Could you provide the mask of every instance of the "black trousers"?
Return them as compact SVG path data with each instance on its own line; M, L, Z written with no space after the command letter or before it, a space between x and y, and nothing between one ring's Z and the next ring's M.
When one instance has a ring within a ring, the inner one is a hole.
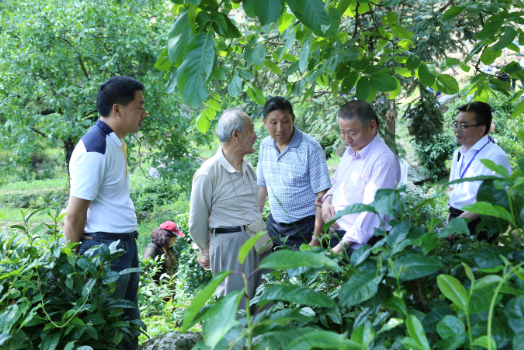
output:
M479 241L486 240L490 244L498 238L498 234L493 234L489 238L489 231L484 227L477 235L476 232L477 228L482 219L478 218L471 221L467 224L471 235L476 235L476 239ZM464 211L451 207L450 206L449 211L448 221L452 219L452 218L456 218L460 216Z
M290 249L299 250L301 244L309 244L312 238L312 233L314 229L315 221L315 215L309 216L293 223L279 223L274 220L271 213L266 223L269 236L273 239L273 250L280 249L277 247L285 245L289 247ZM285 243L279 238L287 237L288 237Z

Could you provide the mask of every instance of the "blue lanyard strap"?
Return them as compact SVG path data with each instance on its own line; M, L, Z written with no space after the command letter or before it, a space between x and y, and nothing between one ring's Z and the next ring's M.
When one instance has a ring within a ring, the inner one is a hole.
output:
M490 143L490 141L488 137L488 142L484 145L478 150L477 151L467 165L463 172L462 173L462 169L464 162L464 155L462 155L462 160L459 173L460 177L460 179L462 179L469 168L471 164L477 155L486 145Z

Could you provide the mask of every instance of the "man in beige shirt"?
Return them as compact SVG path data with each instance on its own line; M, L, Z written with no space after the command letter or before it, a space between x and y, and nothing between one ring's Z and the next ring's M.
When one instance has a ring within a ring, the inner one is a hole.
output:
M218 122L217 133L222 145L215 155L206 161L194 175L190 205L189 230L193 240L209 257L198 261L203 268L210 268L213 276L219 272L228 270L242 272L242 267L238 261L238 253L243 244L250 238L245 227L262 218L258 205L258 191L255 169L244 156L255 152L253 146L257 138L251 118L240 109L227 109ZM240 274L232 274L223 281L217 289L217 297L226 296L229 292L244 289L244 282ZM269 252L257 255L255 249L251 250L244 264L244 273L248 276L257 269L260 262ZM262 282L262 271L257 271L249 281L249 292L250 300L255 294L256 289ZM246 308L244 299L241 304L241 308Z

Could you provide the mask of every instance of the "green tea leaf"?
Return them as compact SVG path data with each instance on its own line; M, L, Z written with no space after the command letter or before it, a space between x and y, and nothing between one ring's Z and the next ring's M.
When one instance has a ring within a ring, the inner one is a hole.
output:
M237 291L231 291L225 296L219 299L217 303L208 310L205 315L205 321L202 328L203 330L204 341L207 346L214 348L223 337L228 333L230 329L239 324L239 322L236 318L239 303L244 293L244 289Z
M259 266L260 269L283 269L294 268L302 266L314 268L327 268L334 269L341 272L342 270L337 263L325 255L310 252L292 251L279 250L279 251L274 252L262 260Z
M418 344L420 348L426 350L431 350L423 328L420 322L415 315L409 315L406 319L406 325L408 332L409 336Z
M484 215L491 216L503 219L509 222L512 222L512 217L510 213L504 208L500 206L496 205L495 206L490 203L484 202L475 202L477 203L467 205L462 208L463 210Z
M474 345L486 348L497 349L497 346L495 341L493 338L489 338L486 336L481 336L473 341L473 345ZM492 343L491 344L490 343L488 347L488 342Z
M183 325L181 331L183 333L187 331L192 325L193 320L214 292L217 287L225 278L231 274L231 271L221 271L214 276L204 289L197 293L190 306L187 307L185 311Z
M346 307L357 305L373 297L378 292L378 285L381 281L384 275L377 275L377 271L360 271L355 274L345 283L340 288L338 296L340 304Z
M454 303L463 311L467 311L468 309L469 298L465 288L463 287L457 279L451 276L447 275L438 275L437 278L438 287L444 295Z
M465 327L461 320L456 317L451 315L446 315L437 325L437 331L440 336L445 339L464 333L465 333Z
M399 271L403 271L400 276L401 280L404 281L416 279L429 275L438 271L444 267L438 258L431 256L422 256L418 254L408 254L395 261L396 266ZM393 277L393 275L389 274Z
M448 236L450 234L454 234L458 235L463 234L469 235L470 233L465 219L463 218L454 218L449 221L449 222L444 228L437 233L437 237L440 238L444 238Z
M244 243L240 249L238 256L238 260L240 264L244 264L245 260L256 243L262 236L266 234L267 231L260 231L262 232L258 232L255 236L251 237Z
M60 331L55 331L46 335L45 337L40 345L40 349L43 350L55 350L57 347L60 340Z

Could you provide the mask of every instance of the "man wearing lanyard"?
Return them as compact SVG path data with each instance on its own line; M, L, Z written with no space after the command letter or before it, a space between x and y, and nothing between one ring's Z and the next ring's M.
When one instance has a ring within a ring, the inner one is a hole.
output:
M482 102L474 102L457 107L459 113L453 126L457 142L463 146L453 154L450 181L484 175L497 175L492 171L484 166L480 160L488 159L504 167L511 175L511 167L508 157L501 148L490 140L488 135L492 121L491 107L487 104ZM449 211L448 221L452 218L460 217L469 220L468 227L472 235L476 235L476 229L481 220L478 214L461 210L465 205L475 203L478 190L482 181L456 183L448 203ZM488 233L484 231L478 234L477 240L487 240L491 243L496 237L494 236L488 239ZM451 234L447 240L454 241L455 237Z

